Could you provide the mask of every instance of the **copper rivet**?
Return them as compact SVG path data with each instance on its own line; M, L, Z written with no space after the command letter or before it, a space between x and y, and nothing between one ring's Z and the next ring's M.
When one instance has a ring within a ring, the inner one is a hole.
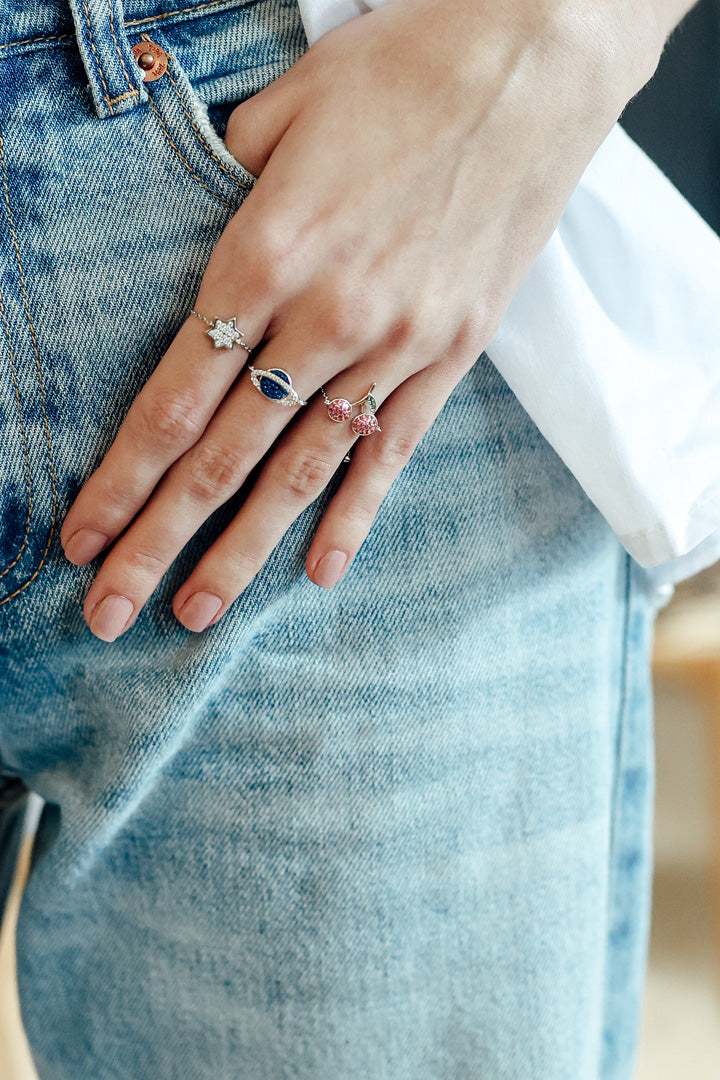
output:
M164 49L155 42L149 39L145 39L132 46L132 51L137 63L141 70L143 81L147 83L157 80L166 72L168 64L168 56Z

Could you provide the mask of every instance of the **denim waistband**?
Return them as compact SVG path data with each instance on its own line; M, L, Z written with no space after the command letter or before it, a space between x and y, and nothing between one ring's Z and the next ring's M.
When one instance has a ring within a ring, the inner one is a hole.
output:
M132 53L129 35L151 32L154 25L165 25L170 22L196 18L238 8L256 8L259 0L124 0L35 0L29 4L21 0L0 0L0 58L26 50L74 42L80 51L98 116L107 117L126 112L147 100L141 72Z
M26 45L42 44L75 35L72 6L76 6L85 18L82 0L52 0L0 0L0 48L9 49ZM127 27L151 25L157 21L191 18L195 16L252 4L255 0L123 0L86 0L89 18L96 21L100 11L112 13L115 23Z

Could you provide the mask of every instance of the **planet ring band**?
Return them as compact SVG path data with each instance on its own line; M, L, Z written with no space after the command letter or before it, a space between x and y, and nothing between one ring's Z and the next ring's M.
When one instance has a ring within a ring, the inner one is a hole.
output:
M215 317L212 321L192 308L191 313L211 327L206 334L213 339L214 349L223 348L232 349L235 344L244 349L247 353L251 353L251 349L244 341L244 333L237 328L237 321L236 316L226 321Z
M288 372L281 369L262 370L249 365L253 386L268 399L276 401L284 406L290 407L307 405L306 401L302 400L292 386L292 379Z

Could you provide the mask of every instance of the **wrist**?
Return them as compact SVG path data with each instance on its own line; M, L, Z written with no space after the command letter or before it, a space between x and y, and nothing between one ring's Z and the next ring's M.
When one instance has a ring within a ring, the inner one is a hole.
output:
M559 5L554 31L565 54L572 58L584 73L584 78L597 96L599 105L606 106L619 115L626 104L653 76L666 40L672 28L659 10L661 5L653 0L570 0Z
M499 73L506 71L523 47L536 59L538 68L545 67L549 79L564 74L573 82L586 85L590 98L597 96L598 104L620 113L627 102L653 76L668 35L696 0L479 0L409 0L410 4L444 8L448 25L455 21L461 24L468 51L473 54L473 41L476 34L481 47L480 55L475 54L471 67L481 63L485 76L496 64ZM488 50L494 43L497 55L489 55Z

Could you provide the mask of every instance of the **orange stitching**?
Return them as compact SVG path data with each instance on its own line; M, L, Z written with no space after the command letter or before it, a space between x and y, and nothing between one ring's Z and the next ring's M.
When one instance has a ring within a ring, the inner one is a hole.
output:
M125 92L111 99L106 96L105 95L104 99L108 105L113 104L128 97L132 97L138 94L140 92L135 89L130 91Z
M110 16L110 27L112 36L128 86L136 95L138 91L135 87L128 74L116 35L114 30L113 9L113 0L108 0L108 5ZM115 101L119 100L120 97L111 99Z
M160 14L155 16L126 21L123 25L128 26L139 25L145 23L153 23L177 14L200 10L207 7L214 6L220 3L227 3L229 0L207 0L207 2Z
M218 201L228 208L233 209L232 205L211 190L193 170L171 139L166 127L149 91L148 92L149 100L164 133L170 145L193 177L204 188Z
M154 23L177 14L192 12L223 3L228 3L232 0L207 0L207 2L153 16L123 22L124 27L140 25L147 23ZM43 35L0 44L0 49L4 49L35 42L59 40L76 36L73 31L55 35ZM241 4L237 6L245 6Z
M58 40L75 36L73 32L61 33L63 34L41 36L19 40L7 43L0 44L0 49L9 48L15 46L42 41Z
M4 194L23 296L25 310L29 325L32 340L39 383L42 413L49 456L53 503L51 524L45 548L38 565L32 576L13 592L0 600L0 606L16 596L35 580L46 559L55 529L57 513L57 492L52 443L46 409L43 377L38 346L28 300L18 242L10 205L4 144L1 131L0 133L0 158L2 165Z
M128 27L150 23L154 24L173 15L196 11L222 3L228 3L232 0L207 0L207 2L175 10L155 16L132 20L124 21L123 26ZM58 40L76 36L73 31L55 35L43 35L0 44L0 50L29 43ZM241 4L237 6L245 6Z
M213 159L226 174L237 184L242 188L246 190L251 190L250 186L238 179L222 162L213 151L196 125L182 98L178 89L177 84L168 71L165 73L172 84L176 95L199 140ZM175 57L169 53L167 54L173 61L177 62ZM147 34L142 36L147 39Z
M83 5L85 12L90 44L95 57L102 85L105 92L105 99L108 103L109 110L112 116L114 113L109 98L108 92L98 54L94 43L87 3L83 0Z
M1 314L8 346L18 416L25 461L27 491L28 495L28 508L25 532L21 545L14 559L0 574L0 578L5 576L16 564L20 558L26 546L29 534L32 514L32 479L19 391L16 368L10 335L3 302L0 294L0 314Z

